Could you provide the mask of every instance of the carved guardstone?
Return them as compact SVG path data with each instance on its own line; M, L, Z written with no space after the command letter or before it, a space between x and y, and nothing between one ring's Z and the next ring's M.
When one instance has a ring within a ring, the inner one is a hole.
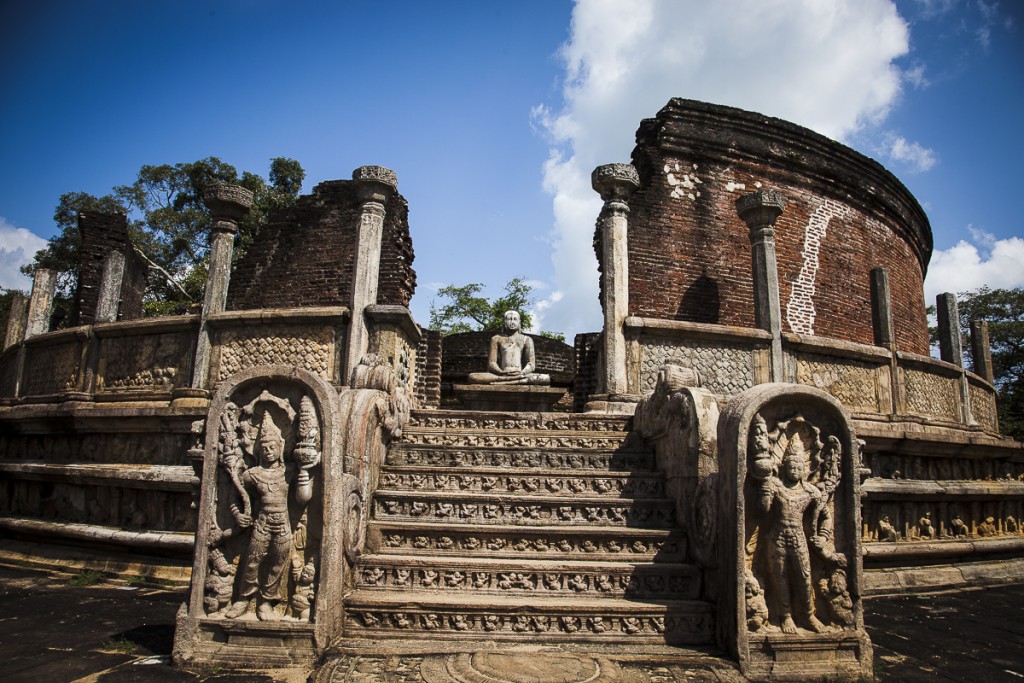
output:
M824 677L871 677L873 652L864 626L861 601L860 482L859 447L846 412L834 398L816 388L778 383L757 386L734 397L721 413L718 430L720 478L718 506L719 534L719 560L724 584L719 596L719 642L739 660L742 673L753 680L819 680Z
M266 366L236 374L220 385L206 420L197 532L190 597L178 614L173 655L179 664L222 664L253 667L305 664L314 661L331 638L340 634L344 568L339 554L324 550L343 546L343 527L337 521L344 500L337 428L337 391L308 371L281 366Z

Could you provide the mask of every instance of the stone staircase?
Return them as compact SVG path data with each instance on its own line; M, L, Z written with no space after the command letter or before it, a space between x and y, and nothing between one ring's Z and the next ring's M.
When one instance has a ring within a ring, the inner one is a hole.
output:
M700 570L685 562L687 539L675 522L673 501L665 497L663 476L654 469L654 456L628 428L628 418L581 415L416 411L400 440L392 443L372 503L366 548L356 567L352 592L346 599L346 638L425 640L479 640L696 645L712 643L714 631L713 605L701 600Z

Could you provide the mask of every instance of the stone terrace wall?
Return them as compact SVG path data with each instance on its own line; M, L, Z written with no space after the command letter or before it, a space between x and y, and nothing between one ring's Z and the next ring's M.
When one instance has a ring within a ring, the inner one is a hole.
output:
M424 329L416 350L416 378L414 390L414 395L422 408L435 408L439 406L441 394L441 374L443 337L441 331Z
M314 188L313 194L301 196L294 206L273 216L244 256L235 265L228 294L228 310L348 305L350 296L356 233L360 216L360 206L354 181L336 180L321 183ZM415 274L411 266L414 256L408 223L408 208L406 200L396 193L388 200L382 240L377 303L407 306L415 288Z
M116 251L125 255L125 271L121 288L121 299L118 311L118 320L134 320L142 317L142 302L146 286L147 267L135 253L128 233L126 216L122 214L80 213L78 217L78 226L81 234L80 271L70 326L95 323L104 263L109 253Z
M870 270L883 266L889 270L896 340L900 350L927 355L928 341L923 298L923 276L932 246L930 228L922 209L902 184L877 163L837 143L793 124L732 108L674 99L653 119L642 121L632 157L642 184L629 201L629 315L701 323L754 327L749 230L736 213L735 199L758 189L778 189L787 199L787 208L775 224L783 331L867 343L873 343L870 298Z

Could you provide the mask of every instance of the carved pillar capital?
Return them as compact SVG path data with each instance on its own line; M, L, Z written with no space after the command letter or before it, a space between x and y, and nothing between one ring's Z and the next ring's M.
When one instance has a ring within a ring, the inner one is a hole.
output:
M212 229L215 232L227 232L233 235L237 232L239 221L250 211L254 193L240 186L220 183L208 187L204 193L204 203L210 211L214 222Z
M739 216L748 225L752 243L755 238L774 237L774 224L779 215L785 210L786 204L784 196L776 190L768 189L746 194L736 200L736 209Z
M611 212L628 212L628 199L639 186L639 178L636 168L630 164L620 163L597 166L592 173L591 179L593 189L600 194L605 203L605 210Z
M356 183L359 200L363 203L373 203L384 204L392 194L397 191L397 174L392 170L382 166L368 165L359 167L353 171L352 178Z

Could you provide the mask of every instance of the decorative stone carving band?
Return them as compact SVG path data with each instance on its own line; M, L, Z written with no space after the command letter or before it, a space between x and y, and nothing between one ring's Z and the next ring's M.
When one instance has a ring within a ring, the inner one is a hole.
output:
M773 226L776 218L785 210L786 204L785 198L779 191L772 189L758 191L744 195L736 200L736 209L738 214L748 225L752 231L758 228Z
M357 183L361 202L385 202L389 196L397 190L398 181L396 171L380 166L369 165L359 167L353 171L352 178Z

